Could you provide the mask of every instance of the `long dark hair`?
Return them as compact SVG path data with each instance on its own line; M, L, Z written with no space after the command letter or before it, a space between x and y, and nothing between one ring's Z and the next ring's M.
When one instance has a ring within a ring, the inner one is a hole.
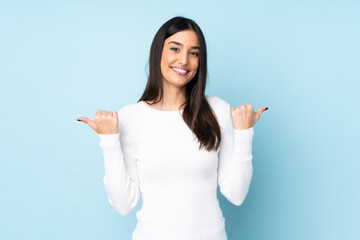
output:
M196 136L200 143L199 150L203 147L209 151L213 149L217 151L221 141L221 134L220 127L215 114L206 99L205 92L207 73L207 55L205 39L200 27L191 19L178 16L171 19L164 23L157 32L152 42L149 60L149 74L147 84L143 94L138 101L154 101L153 104L158 102L162 99L163 95L162 74L160 65L163 47L165 39L182 30L194 30L198 37L200 45L199 65L197 72L191 81L186 84L186 100L184 104L186 104L182 116L185 122ZM159 96L159 101L155 102Z

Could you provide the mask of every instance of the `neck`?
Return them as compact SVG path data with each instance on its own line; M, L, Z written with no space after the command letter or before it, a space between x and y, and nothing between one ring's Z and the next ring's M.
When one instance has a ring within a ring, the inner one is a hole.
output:
M162 100L156 104L152 105L153 106L154 106L159 110L167 111L178 110L181 104L183 104L186 100L186 86L180 87L175 87L175 86L164 83L163 86L164 91ZM184 109L184 105L179 109Z

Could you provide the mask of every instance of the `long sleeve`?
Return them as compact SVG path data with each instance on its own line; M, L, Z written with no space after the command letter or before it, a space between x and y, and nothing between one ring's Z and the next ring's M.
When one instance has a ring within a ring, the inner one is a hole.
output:
M226 127L220 131L222 131L222 138L219 152L218 153L219 160L218 173L218 183L220 188L220 192L231 202L235 205L240 206L244 201L248 192L252 176L253 170L252 161L253 157L252 152L252 143L254 132L253 126L252 128L242 130L234 129L230 112L230 105L228 105L226 110L227 114L225 123Z
M123 216L127 215L136 206L140 196L139 183L134 151L135 148L133 143L124 128L120 123L119 129L119 133L115 134L98 134L100 138L100 146L103 152L105 173L103 180L110 204Z

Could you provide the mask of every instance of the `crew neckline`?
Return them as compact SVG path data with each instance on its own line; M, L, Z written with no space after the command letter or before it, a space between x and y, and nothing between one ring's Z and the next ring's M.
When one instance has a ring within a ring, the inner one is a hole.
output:
M138 103L142 106L143 106L143 108L148 110L149 111L155 112L168 114L175 113L182 113L183 111L183 109L177 110L160 110L153 108L149 106L148 106L143 100Z

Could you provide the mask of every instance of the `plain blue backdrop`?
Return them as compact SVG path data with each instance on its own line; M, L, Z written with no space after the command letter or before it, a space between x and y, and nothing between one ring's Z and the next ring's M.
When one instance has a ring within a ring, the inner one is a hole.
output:
M142 200L128 216L121 216L110 206L102 180L104 173L103 159L98 136L89 126L75 119L81 115L93 119L97 109L116 111L125 105L136 103L145 88L150 46L156 31L167 20L178 15L191 18L201 26L207 42L209 75L206 94L219 96L235 107L249 101L256 111L260 106L269 106L254 127L253 157L254 173L249 192L243 205L237 207L225 199L218 190L218 196L226 222L226 228L229 240L246 239L296 240L311 239L360 239L359 175L360 165L359 117L360 67L360 5L358 1L258 1L92 1L0 1L0 105L1 109L0 214L0 239L88 239L130 239L136 224L135 212L141 208Z

